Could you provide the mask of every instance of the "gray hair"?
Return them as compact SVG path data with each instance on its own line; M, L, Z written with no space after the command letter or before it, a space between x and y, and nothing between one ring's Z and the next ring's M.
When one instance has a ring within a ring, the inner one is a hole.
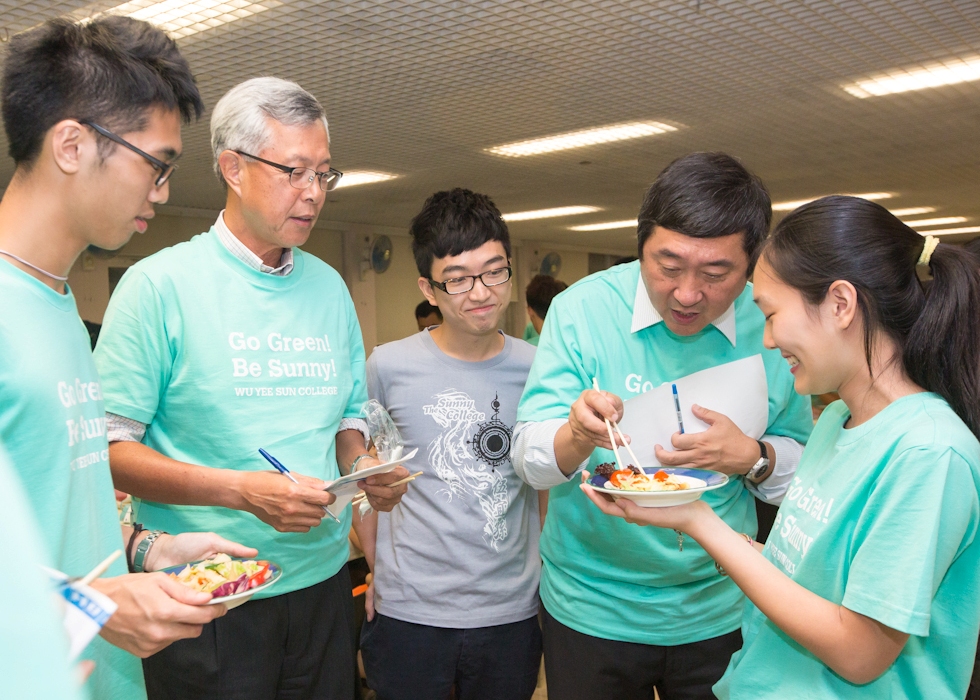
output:
M329 130L324 110L315 97L294 82L274 77L259 77L250 79L235 86L224 95L214 108L211 119L211 141L214 159L214 170L220 182L225 185L218 162L219 155L226 150L237 150L257 154L267 145L270 137L267 122L269 118L286 125L306 125L322 121L329 140Z

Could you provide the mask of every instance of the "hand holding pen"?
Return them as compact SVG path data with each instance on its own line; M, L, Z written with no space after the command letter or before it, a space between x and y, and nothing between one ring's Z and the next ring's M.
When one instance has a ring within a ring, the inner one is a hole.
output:
M325 508L335 500L335 496L323 490L327 483L308 476L289 473L287 479L277 467L278 473L267 471L238 472L239 485L236 491L239 500L231 506L251 513L280 532L306 532L322 523L325 513Z

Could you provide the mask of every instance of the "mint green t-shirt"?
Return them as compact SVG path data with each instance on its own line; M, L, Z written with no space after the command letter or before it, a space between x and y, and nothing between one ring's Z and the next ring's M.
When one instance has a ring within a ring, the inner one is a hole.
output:
M965 696L972 670L980 620L980 542L976 539L980 514L980 443L941 397L927 392L902 397L859 427L843 429L851 414L843 402L837 401L824 410L806 447L796 476L778 514L763 554L797 583L823 598L911 636L895 662L877 679L865 685L850 684L775 626L752 604L747 602L742 628L744 648L734 655L723 679L713 688L719 698L866 698L960 700Z
M738 629L744 596L730 580L718 574L711 558L688 537L681 552L674 531L639 527L603 514L580 492L577 478L550 490L549 509L540 545L542 556L541 598L547 611L563 624L586 635L613 640L659 645L677 645L712 638ZM639 262L619 265L583 279L555 298L546 317L541 339L518 412L518 422L567 419L572 402L600 376L603 387L627 399L636 393L705 369L761 354L768 383L769 410L767 434L787 436L804 443L813 425L808 399L795 394L789 366L777 351L765 350L762 343L764 317L752 301L750 287L735 300L735 345L714 325L689 338L672 334L662 322L631 333L640 270ZM753 497L740 478L733 478L728 485L703 497L734 530L755 534L757 526ZM595 449L588 468L613 459L611 451Z
M39 567L43 564L49 565L36 521L15 472L4 451L0 448L0 527L0 561L16 564L16 575L4 576L0 585L0 676L4 697L43 700L74 700L82 695L71 674L67 660L68 646L63 624L56 611L54 595L48 578Z
M289 276L275 276L255 270L233 256L222 244L213 230L145 259L128 270L110 300L96 353L109 412L148 424L144 444L171 458L201 466L247 471L271 470L257 450L263 447L293 472L328 480L339 478L334 441L341 419L358 417L366 397L364 350L351 296L338 272L313 256L294 249L294 268ZM348 560L349 508L338 523L327 517L308 533L280 533L248 512L218 507L182 506L134 499L135 516L147 527L172 532L211 531L259 550L259 556L280 564L285 572L281 581L256 597L272 597L314 585L336 574Z
M0 259L0 391L0 440L15 464L53 566L70 576L83 576L109 555L124 546L114 497L105 432L105 413L98 374L93 363L89 336L77 312L76 302L70 291L63 295ZM98 700L130 700L146 697L140 659L96 637L82 656L95 661L97 666L87 686ZM119 558L104 576L127 574L125 561Z

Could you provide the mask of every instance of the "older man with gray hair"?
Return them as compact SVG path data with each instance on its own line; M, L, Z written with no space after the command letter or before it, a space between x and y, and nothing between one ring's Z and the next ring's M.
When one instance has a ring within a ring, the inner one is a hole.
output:
M175 533L205 529L251 543L285 571L280 582L206 627L200 638L174 645L144 661L149 698L274 698L349 698L353 695L354 657L351 587L346 565L352 512L346 508L339 519L323 518L334 497L322 489L339 474L378 463L366 453L367 427L359 417L366 397L364 354L359 326L348 290L337 271L297 247L307 242L325 198L343 175L330 167L329 136L324 111L314 97L294 83L275 78L255 78L233 88L215 106L211 127L216 172L226 191L226 206L210 231L147 258L129 269L112 297L96 353L107 408L112 473L117 487L133 494L137 519L148 529ZM389 511L406 489L387 485L408 474L402 467L362 482L374 508ZM293 470L297 483L268 469L257 449L264 448Z

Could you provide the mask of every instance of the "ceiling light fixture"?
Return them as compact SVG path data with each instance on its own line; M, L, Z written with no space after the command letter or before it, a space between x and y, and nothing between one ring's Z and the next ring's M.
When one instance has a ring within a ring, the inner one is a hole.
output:
M862 99L874 96L880 96L938 87L980 80L980 55L961 59L953 59L923 67L906 70L895 70L878 76L856 81L850 84L840 86L850 94Z
M260 0L253 2L245 0L132 0L95 14L99 15L121 15L148 22L167 32L173 39L180 39L269 10L282 4L282 0ZM87 12L86 17L91 18L93 13Z
M775 203L772 206L773 211L790 211L803 205L821 198L820 196L808 199ZM857 197L873 201L877 200L886 199L893 197L893 193L883 192L872 192L874 193L852 194L846 194L842 196L848 196Z
M345 171L339 182L337 184L337 188L355 186L376 183L396 179L399 175L377 171Z
M967 218L962 216L953 216L951 217L944 217L907 221L902 221L908 226L915 229L933 226L961 223L967 221Z
M568 206L562 207L511 213L502 215L503 220L508 222L576 215L596 212L601 210L599 208L590 206Z
M570 230L577 231L597 231L618 229L631 228L635 228L638 224L637 219L632 220L616 221L599 223L582 225L569 227Z
M931 230L924 233L924 235L952 235L957 234L980 233L980 226L973 226L967 227L945 229Z
M900 209L891 209L890 212L897 217L901 218L902 217L912 216L931 213L936 211L935 207L925 206L927 207L915 207Z
M643 137L677 131L677 127L656 121L638 121L591 128L511 143L484 149L491 154L509 157L523 157Z

